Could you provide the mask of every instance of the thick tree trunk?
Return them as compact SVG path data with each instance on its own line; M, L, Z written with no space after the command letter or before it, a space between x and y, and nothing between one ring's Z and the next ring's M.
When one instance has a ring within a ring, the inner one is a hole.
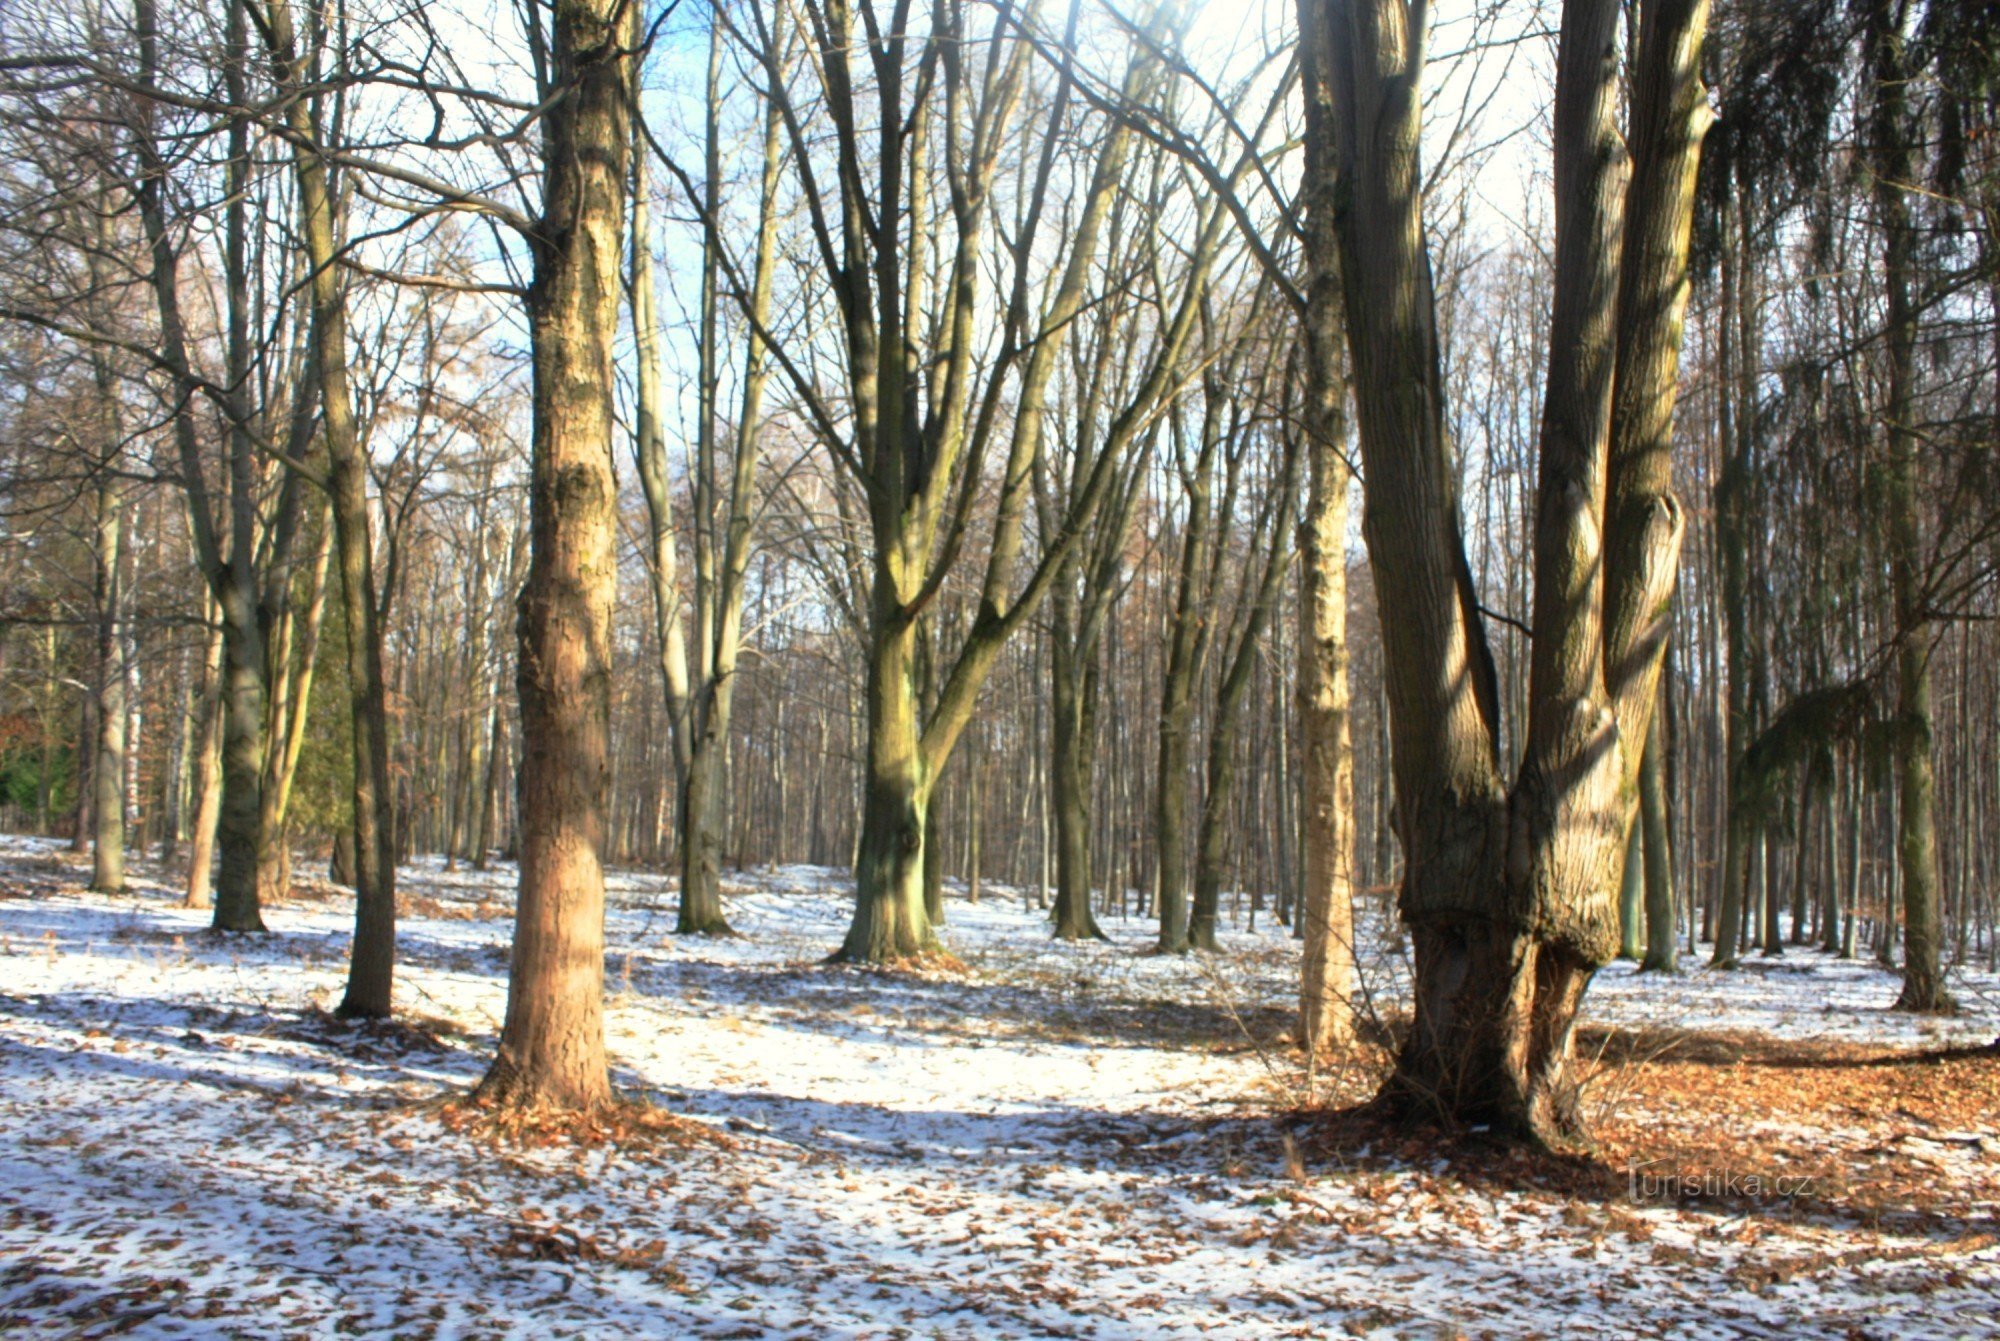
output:
M545 113L546 161L542 218L534 240L535 277L528 301L534 372L534 429L530 489L530 564L519 602L522 753L519 772L520 878L506 1015L497 1056L476 1093L483 1102L589 1110L612 1100L603 1029L604 882L601 861L608 785L612 609L616 593L617 490L610 449L616 427L613 398L629 145L627 56L633 25L632 10L612 0L557 0L551 19L550 87L564 91Z
M1577 1011L1593 972L1617 950L1613 883L1653 704L1682 518L1671 493L1670 432L1694 160L1706 124L1695 66L1706 10L1699 0L1648 5L1634 65L1631 141L1641 164L1628 202L1620 132L1617 0L1568 0L1563 9L1555 106L1556 280L1538 490L1534 632L1526 758L1511 796L1498 775L1498 692L1464 548L1448 447L1418 165L1424 37L1401 0L1304 0L1300 57L1308 88L1328 82L1328 114L1307 136L1333 135L1334 208L1367 489L1365 525L1381 607L1405 873L1402 906L1415 949L1416 1015L1384 1097L1454 1122L1486 1122L1541 1142L1567 1143L1583 1135L1571 1062Z
M254 603L233 581L225 584L221 605L224 628L224 658L221 709L222 724L221 793L216 842L220 854L213 923L218 931L264 931L261 915L259 874L266 847L263 828L263 768L265 760L265 659Z
M680 835L681 891L676 929L679 934L729 935L731 931L722 906L720 885L721 841L718 830L716 778L720 749L711 747L698 749L691 758L683 786Z
M923 884L929 786L922 764L918 698L914 681L916 623L885 612L875 621L877 634L869 656L867 679L867 737L862 824L855 868L857 908L836 961L877 964L924 958L940 948L926 908ZM877 606L894 602L886 577L878 578Z

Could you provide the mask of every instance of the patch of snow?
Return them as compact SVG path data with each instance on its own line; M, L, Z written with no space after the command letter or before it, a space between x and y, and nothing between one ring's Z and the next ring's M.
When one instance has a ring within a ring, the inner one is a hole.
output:
M1645 1206L1620 1227L1535 1189L1474 1187L1431 1168L1374 1162L1286 1175L1297 1063L1259 1042L1294 1001L1298 951L1281 926L1226 934L1221 958L1150 957L1151 925L1109 919L1110 943L1056 944L1016 891L951 901L946 935L964 975L884 975L824 965L850 910L843 876L800 866L732 876L724 897L739 939L674 939L672 881L646 872L614 872L607 918L607 1032L617 1083L730 1135L734 1150L495 1150L443 1128L421 1102L476 1081L491 1053L504 1003L513 870L446 871L434 860L405 868L397 1002L435 1037L334 1023L353 911L344 897L268 909L269 936L214 936L151 868L121 897L85 894L76 859L47 841L0 837L0 1327L23 1334L788 1337L1504 1336L2000 1334L2000 1252L1867 1229ZM1589 1008L1600 1020L1902 1043L1993 1037L1995 983L1977 979L1971 1015L1936 1032L1885 1011L1893 978L1800 954L1809 971L1640 977L1621 967L1602 974ZM1391 938L1370 922L1369 986L1387 1001L1402 981Z

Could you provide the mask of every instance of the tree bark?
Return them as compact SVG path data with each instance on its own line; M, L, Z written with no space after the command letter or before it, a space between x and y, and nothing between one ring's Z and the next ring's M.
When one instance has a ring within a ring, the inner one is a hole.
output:
M95 360L106 456L96 490L95 599L98 621L92 781L93 872L90 888L96 892L121 893L125 887L127 679L121 645L121 624L124 595L122 540L124 504L118 473L122 456L118 446L121 430L108 363L101 354Z
M1662 703L1655 709L1640 774L1640 822L1643 829L1646 945L1640 971L1678 972L1673 863L1665 770L1665 691L1663 682Z
M869 651L865 692L867 708L862 825L856 863L857 907L836 960L859 963L893 963L931 956L940 948L925 905L923 878L929 786L923 763L914 672L917 632L914 619L899 619L892 610L877 609L876 626L880 631ZM877 577L876 603L901 607L887 573Z
M1876 0L1867 14L1865 34L1871 80L1869 123L1875 214L1883 236L1883 274L1887 297L1888 388L1883 410L1888 446L1884 480L1891 575L1896 617L1899 718L1894 740L1899 806L1897 837L1905 936L1903 982L1896 1008L1921 1013L1950 1013L1955 1005L1944 984L1940 953L1930 666L1933 636L1922 593L1924 553L1916 502L1919 471L1913 385L1918 316L1911 289L1915 231L1904 195L1914 184L1905 88L1910 76L1905 51L1908 0Z
M612 1100L603 1029L604 882L601 861L608 779L612 609L616 593L617 490L612 461L614 369L629 162L628 100L632 10L614 0L558 0L551 13L549 92L562 91L544 113L545 167L542 215L531 241L536 269L528 301L534 372L529 573L519 599L519 687L523 742L519 772L520 878L506 1015L497 1056L477 1090L479 1100L516 1107L599 1108Z
M374 572L374 541L367 497L368 461L347 378L346 305L338 267L335 201L329 188L314 105L303 93L311 72L310 54L298 50L289 7L274 0L266 6L265 32L279 86L292 94L287 110L304 245L311 270L312 350L320 395L321 433L327 449L330 510L337 546L345 632L352 781L349 799L356 917L348 980L339 1015L382 1018L391 1014L395 947L395 879L393 801L389 769L387 691L383 663L381 607ZM300 725L303 735L303 688Z
M1301 45L1310 166L1304 184L1304 245L1309 259L1304 338L1308 489L1307 512L1300 542L1303 567L1298 657L1299 734L1301 750L1302 880L1297 921L1303 933L1300 1040L1309 1057L1352 1042L1356 975L1353 898L1356 835L1347 618L1346 542L1351 474L1346 457L1345 319L1339 270L1340 242L1336 221L1335 89L1326 32L1315 25Z
M1556 275L1535 532L1536 579L1526 758L1511 793L1499 777L1497 687L1463 544L1451 458L1441 424L1442 390L1418 162L1425 14L1394 0L1303 0L1303 60L1330 70L1333 198L1366 482L1365 526L1381 608L1405 874L1401 905L1415 948L1416 1015L1384 1097L1429 1116L1489 1123L1541 1143L1566 1144L1584 1137L1570 1065L1577 1011L1592 975L1618 948L1612 876L1636 803L1636 776L1653 708L1682 517L1671 493L1670 430L1695 159L1706 117L1695 65L1707 9L1699 0L1648 5L1634 63L1631 141L1640 162L1629 196L1618 128L1617 0L1568 0L1563 9L1555 106Z

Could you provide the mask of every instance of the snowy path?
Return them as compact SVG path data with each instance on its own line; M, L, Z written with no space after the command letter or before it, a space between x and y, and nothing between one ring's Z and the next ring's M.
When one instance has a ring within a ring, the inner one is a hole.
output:
M2000 1335L2000 1205L1902 1230L1759 1211L1580 1204L1519 1181L1464 1178L1437 1163L1361 1157L1286 1171L1302 1079L1278 1047L1296 955L1283 933L1233 936L1221 962L1141 958L1144 928L1113 926L1114 946L1056 947L1015 900L952 904L951 942L971 969L947 980L822 968L846 915L834 877L798 868L746 879L728 904L743 940L688 944L670 939L671 895L655 877L619 875L610 920L610 1040L618 1083L727 1134L735 1147L495 1150L444 1128L422 1102L481 1073L504 1000L509 875L408 870L399 1000L428 1032L347 1029L324 1016L341 985L350 909L340 900L272 909L270 937L213 939L157 885L112 900L79 892L80 871L48 844L0 838L0 1331L46 1336L1041 1337ZM1998 1030L1991 979L1968 981L1974 1011L1941 1029L1881 1014L1893 981L1876 971L1791 958L1780 968L1654 984L1615 968L1592 1001L1595 1019L1912 1045L1984 1042ZM1998 1130L1975 1133L1942 1174L2000 1165ZM1374 969L1385 993L1396 980L1392 956Z

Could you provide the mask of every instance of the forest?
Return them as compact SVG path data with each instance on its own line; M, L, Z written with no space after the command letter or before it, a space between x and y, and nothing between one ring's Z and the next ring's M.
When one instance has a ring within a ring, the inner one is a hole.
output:
M1973 0L0 0L0 1333L55 1337L2000 1336L2000 10Z

